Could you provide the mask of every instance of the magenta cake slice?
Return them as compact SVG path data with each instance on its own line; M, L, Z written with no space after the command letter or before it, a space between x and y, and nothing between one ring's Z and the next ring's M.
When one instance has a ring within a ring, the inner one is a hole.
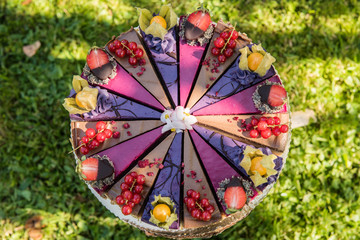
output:
M118 64L117 65L117 73L113 80L112 78L108 84L100 85L101 87L109 90L127 98L138 101L144 104L149 105L158 109L163 110L164 108L160 103L160 102L156 100L154 96L153 96L135 79Z
M258 83L275 75L276 74L275 70L273 66L269 69L265 76L261 77L257 74L252 72L239 69L239 56L233 64L226 72L206 93L191 109L193 112L198 110L211 104L213 104L219 101L227 98L241 91Z
M233 176L236 177L242 178L240 174L225 161L219 154L194 131L190 131L190 134L201 160L211 181L211 183L216 192L219 187L222 181L226 179L231 179ZM258 194L253 188L254 193L253 198ZM222 202L222 206L225 212L226 208ZM221 199L217 199L221 202Z
M205 226L216 222L223 218L222 216L213 193L212 193L209 182L208 182L205 174L203 171L195 150L190 138L188 131L184 131L184 152L183 150L184 157L184 187L183 191L185 196L188 190L192 189L193 190L200 193L200 199L207 198L210 204L215 208L214 212L212 214L210 221L201 221L196 219L192 217L190 212L188 211L185 203L183 203L184 215L184 228L195 228Z
M154 38L151 34L147 35L141 30L141 32L143 39L151 54L152 55L152 59L155 63L160 74L166 85L171 97L173 102L174 102L175 106L179 105L178 100L178 74L177 43L177 35L176 26L168 31L163 40L160 38Z
M132 211L132 215L137 216L141 210L141 206L143 206L145 200L150 192L152 186L161 167L160 167L163 162L167 152L175 136L175 133L173 133L168 136L148 154L138 161L137 165L128 171L131 172L135 172L139 175L141 174L145 176L145 182L143 185L143 190L141 193L141 200L139 204L136 204ZM116 197L121 194L120 184L124 182L124 177L116 183L107 193L107 196L113 201L115 201Z
M172 201L176 209L175 213L178 215L178 220L173 222L169 228L172 229L178 229L180 226L180 215L182 203L182 199L180 199L181 186L182 164L182 143L183 133L177 133L167 154L163 163L163 168L159 172L158 176L155 182L154 186L144 210L142 217L142 221L150 223L150 212L154 207L150 204L155 200L155 196L161 195L163 197L169 197Z
M255 106L253 102L252 97L258 85L260 85L266 81L274 82L282 84L278 74L272 77L251 87L232 96L220 101L198 110L191 113L196 116L205 115L222 115L243 114L257 114L261 113ZM286 103L278 113L287 112Z
M223 155L223 157L232 162L236 168L240 170L243 175L247 180L251 181L249 176L245 170L240 166L240 164L243 158L243 152L248 145L230 138L222 135L211 130L206 129L199 126L194 126L195 131L205 139L212 146ZM279 172L278 174L268 177L268 182L260 185L257 188L262 191L265 187L272 183L276 181L279 175ZM280 171L283 166L283 162L281 157L277 157L274 161L275 165L275 170ZM259 148L263 153L268 155L272 153L270 149L266 148Z
M129 167L131 163L143 154L145 150L149 148L153 144L158 141L162 134L161 131L161 126L151 131L129 140L125 142L119 144L101 152L97 153L96 155L102 156L106 155L113 162L114 166L115 175L115 179ZM102 190L96 189L98 192L102 192Z
M155 108L149 107L130 100L123 97L118 96L109 92L105 89L101 89L100 87L96 87L99 91L97 100L97 104L95 109L82 115L78 114L70 114L70 119L73 121L89 121L112 120L117 120L140 119L160 119L161 112ZM72 90L70 96L75 97L75 92L76 91Z

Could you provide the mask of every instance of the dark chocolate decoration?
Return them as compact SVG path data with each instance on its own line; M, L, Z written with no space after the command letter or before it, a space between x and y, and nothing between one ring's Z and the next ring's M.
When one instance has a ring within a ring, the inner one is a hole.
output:
M240 187L244 188L242 183L239 178L235 177L236 178L231 178L230 182L228 184L227 183L225 187L226 189L230 187Z
M203 36L205 32L188 21L186 21L185 24L185 38L188 40L195 40Z
M113 67L111 63L109 62L97 68L91 70L91 71L94 75L100 79L105 79L109 77L113 70Z
M97 180L101 180L106 178L110 176L114 173L114 169L107 160L99 160L98 167L98 172L96 181Z
M264 103L268 103L268 99L272 85L265 85L261 86L258 90L258 92L261 98L261 101Z

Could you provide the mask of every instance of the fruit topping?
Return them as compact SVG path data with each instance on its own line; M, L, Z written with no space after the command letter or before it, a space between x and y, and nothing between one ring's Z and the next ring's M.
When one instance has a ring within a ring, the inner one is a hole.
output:
M176 221L178 220L178 217L177 217L175 204L170 197L164 197L160 194L154 196L154 201L150 202L153 208L150 212L150 217L149 221L155 224L160 227L167 229Z
M208 11L202 7L196 11L190 14L187 18L185 22L185 38L188 40L196 40L204 35L211 23L211 19L210 15Z
M256 170L261 176L264 176L266 173L266 169L261 163L262 157L256 157L251 160L251 166L250 168L251 172L255 173Z
M120 184L121 194L117 196L115 200L118 205L123 205L122 208L122 212L124 215L128 215L132 213L132 211L135 206L136 205L140 203L141 199L141 195L140 195L143 190L143 185L145 182L145 176L141 174L139 175L135 172L131 172L124 177L124 181ZM140 179L140 181L137 180Z
M109 51L113 52L118 58L125 58L126 56L130 57L128 59L129 64L135 67L139 65L143 65L146 61L147 60L143 59L144 54L144 50L138 46L136 42L130 42L125 39L124 39L120 41L116 39L114 41L108 44L108 47ZM142 64L140 64L140 59L141 61Z
M86 62L90 69L93 74L100 79L107 79L111 74L113 70L113 67L109 60L109 57L106 52L102 49L97 47L93 47L89 52L87 56Z
M150 25L155 22L159 24L165 29L166 29L167 25L166 20L161 16L156 16L152 18L150 22Z
M285 103L287 96L286 90L285 90L283 86L279 85L262 85L258 90L259 95L261 96L261 100L263 103L267 103L270 107L277 107L281 106Z
M234 29L232 30L226 30L220 33L220 36L218 37L214 40L214 46L211 50L212 55L217 56L218 56L218 60L221 64L222 63L226 62L226 59L231 57L235 51L233 50L236 46L236 40L238 36L238 32Z
M215 209L213 205L211 205L208 199L204 198L200 199L200 193L193 190L194 189L189 189L187 192L187 197L184 198L184 202L186 206L188 211L193 218L203 221L209 221L211 218L211 216Z
M248 66L251 71L255 71L258 68L264 57L261 53L255 52L257 53L251 53L248 57Z
M244 188L241 182L238 178L232 178L226 188L224 195L224 200L228 209L240 210L246 204L247 200L247 196L245 192Z
M165 222L168 217L170 216L171 212L170 207L165 204L157 204L153 210L153 214L155 218L161 222Z

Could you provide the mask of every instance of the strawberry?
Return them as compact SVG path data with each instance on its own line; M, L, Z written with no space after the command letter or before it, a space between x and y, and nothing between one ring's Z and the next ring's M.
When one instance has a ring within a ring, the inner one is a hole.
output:
M226 187L226 189L224 195L224 200L228 208L233 209L239 210L240 209L244 206L247 200L247 196L243 187L242 184L238 178L232 178L230 182Z
M206 31L211 23L211 19L210 15L208 11L202 8L200 8L200 9L190 14L187 19L185 23L185 36L187 40L195 40L203 35Z
M109 58L105 51L102 49L97 47L93 47L89 52L86 60L89 67L92 73L97 77L101 79L105 79L111 74L112 70L112 66L110 62L109 63Z
M283 86L279 85L263 85L265 86L261 86L258 91L261 97L261 101L268 104L269 106L274 107L278 107L284 104L287 97L287 95L286 91Z
M112 174L113 174L114 170L113 168L107 160L99 160L96 158L87 158L87 159L80 163L79 164L78 168L80 173L82 177L85 181L92 181L104 179L108 177Z

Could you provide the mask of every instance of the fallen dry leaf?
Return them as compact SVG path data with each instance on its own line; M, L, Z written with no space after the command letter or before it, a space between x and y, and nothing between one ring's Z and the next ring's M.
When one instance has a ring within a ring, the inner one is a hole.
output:
M24 0L21 4L24 6L29 4L33 1L31 0Z
M40 41L38 41L34 42L35 43L29 45L23 46L23 52L24 52L26 56L31 57L35 55L37 51L40 47L41 45Z
M35 240L41 240L43 237L43 235L40 229L33 229L35 228L28 230L28 232L30 239Z

